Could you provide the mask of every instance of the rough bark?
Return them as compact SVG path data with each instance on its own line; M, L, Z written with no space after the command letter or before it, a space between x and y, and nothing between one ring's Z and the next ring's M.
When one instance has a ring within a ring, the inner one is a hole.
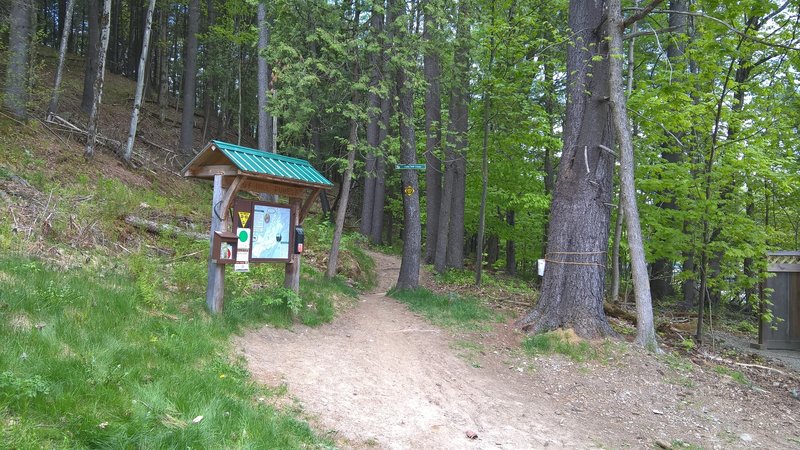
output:
M426 45L423 63L424 76L427 86L424 103L425 113L425 120L426 148L425 152L426 168L425 176L426 180L426 228L425 263L433 263L436 251L439 222L439 209L441 204L442 190L442 164L437 154L441 150L442 144L441 121L441 93L440 88L441 66L439 50L433 38L433 34L438 30L438 26L436 13L426 9L423 36Z
M649 282L635 189L634 166L634 153L622 77L622 60L614 56L623 54L622 44L623 22L620 0L608 0L609 67L609 93L613 122L620 148L620 182L621 198L625 214L628 243L631 258L632 274L636 302L637 320L637 332L636 343L650 350L657 350L658 346L656 339Z
M587 0L571 0L569 7L569 29L574 30L567 48L567 94L568 98L564 131L564 144L550 214L547 262L540 298L537 304L518 324L525 331L535 333L560 328L573 328L577 334L586 337L614 335L603 310L606 253L608 246L610 211L609 205L612 196L613 158L598 145L613 148L613 135L609 116L607 43L600 31L604 22L603 3ZM593 56L602 56L598 61L593 61Z
M88 113L91 109L94 102L94 89L95 79L97 72L97 66L99 61L100 33L100 21L99 0L87 0L87 18L88 38L85 65L85 71L83 83L83 92L81 102L81 109Z
M404 190L403 201L404 218L403 223L404 234L402 259L396 289L416 289L419 285L419 272L421 260L421 225L418 177L418 172L414 170L405 170L400 174ZM397 86L399 94L399 122L401 147L400 162L404 164L413 164L417 163L415 133L413 121L413 83L405 67L400 66L397 73Z
M60 87L62 79L64 63L66 55L68 41L71 28L71 22L74 5L74 0L67 0L64 11L59 10L62 18L59 25L61 32L61 38L59 50L59 58L55 77L53 90L48 108L48 117L57 114L58 106L58 99L60 92Z
M152 17L155 4L155 0L150 0L146 14L145 25L142 48L137 78L137 83L133 108L127 143L124 155L125 161L130 161L133 152L133 148L137 129L139 113L142 103L144 88L144 83L147 76L146 66L152 23Z
M4 104L18 119L27 117L29 57L31 50L31 39L33 31L31 24L35 6L32 0L15 0L12 6L11 12L9 34L8 62L6 79Z
M185 60L183 80L183 106L181 126L180 145L180 152L184 155L189 156L193 155L194 121L195 97L196 92L197 60L197 48L198 46L197 35L199 27L199 0L189 0L188 13L188 17L185 52Z
M422 232L419 196L419 176L416 170L403 170L400 176L403 189L403 254L400 264L400 273L397 279L397 289L414 289L419 287L419 270L422 257ZM414 126L414 91L413 80L408 69L413 63L413 54L407 54L397 64L395 68L398 103L398 125L400 129L400 164L415 164L417 160L416 140ZM390 27L396 26L395 32L396 40L393 44L393 53L400 53L404 50L401 46L406 45L408 30L405 1L399 0L390 0L389 5L390 17L406 19L387 20Z
M94 148L97 131L97 116L101 102L103 89L106 54L109 38L110 12L111 0L104 0L103 7L103 11L100 20L101 29L100 44L98 51L99 55L97 65L97 72L94 77L93 96L93 102L90 111L87 130L87 142L84 154L85 159L91 159L94 154Z

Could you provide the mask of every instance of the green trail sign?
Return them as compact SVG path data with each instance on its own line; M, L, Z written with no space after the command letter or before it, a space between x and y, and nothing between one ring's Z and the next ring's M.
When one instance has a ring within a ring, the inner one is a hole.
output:
M426 168L426 164L397 164L396 167L397 170L425 170Z

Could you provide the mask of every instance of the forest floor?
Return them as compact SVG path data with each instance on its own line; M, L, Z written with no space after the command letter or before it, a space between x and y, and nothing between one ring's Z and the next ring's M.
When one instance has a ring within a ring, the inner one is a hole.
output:
M703 350L688 358L669 353L657 357L623 343L595 343L604 349L601 358L579 363L559 355L532 356L522 351L523 336L513 329L513 321L495 324L484 332L464 332L438 328L384 293L396 280L400 264L399 257L373 253L380 282L374 293L361 296L357 305L341 314L333 323L316 328L298 326L288 330L266 327L248 332L235 343L256 380L274 387L286 387L287 395L276 405L299 413L344 448L725 448L800 448L800 402L796 398L800 385L798 373L789 369L733 362L731 354L712 355ZM423 284L433 283L431 276L423 276Z

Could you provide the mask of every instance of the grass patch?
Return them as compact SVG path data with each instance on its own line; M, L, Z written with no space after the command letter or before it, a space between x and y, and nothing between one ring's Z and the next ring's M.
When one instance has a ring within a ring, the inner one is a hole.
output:
M745 386L751 386L752 383L742 372L731 369L725 366L720 365L716 365L713 369L718 374L729 377L738 383Z
M424 288L419 288L412 290L398 290L394 289L389 292L390 296L408 305L412 311L422 314L427 320L436 325L448 328L454 328L466 330L476 330L485 329L488 323L502 321L502 316L492 310L477 299L451 294L446 296L438 295Z
M599 358L599 352L587 341L580 338L571 330L556 330L527 337L522 344L525 351L531 355L550 354L557 353L565 356L576 362L583 362Z
M276 410L260 400L277 394L252 382L242 360L232 358L228 342L232 333L257 320L267 320L277 312L261 307L256 318L247 315L256 310L238 310L234 303L222 317L207 316L203 298L149 289L146 284L170 275L152 271L142 261L132 274L78 270L59 272L35 262L4 259L0 261L0 273L7 274L0 282L0 338L5 343L0 349L0 441L10 448L81 448L94 447L117 448L301 448L326 447L332 443L316 437L308 425ZM24 278L25 283L12 282Z

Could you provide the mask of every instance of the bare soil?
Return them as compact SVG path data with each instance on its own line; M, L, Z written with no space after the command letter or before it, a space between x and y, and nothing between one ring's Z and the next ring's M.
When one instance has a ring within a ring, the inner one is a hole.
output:
M271 386L286 386L288 393L280 407L299 409L320 433L331 436L341 448L517 448L679 448L690 445L706 448L800 448L800 402L795 398L800 382L797 373L788 368L760 368L761 364L739 365L723 357L734 369L722 370L726 363L703 355L692 359L651 355L623 343L595 343L605 348L602 359L580 364L558 355L532 357L519 350L522 337L510 323L498 324L490 332L466 333L439 329L384 294L395 282L400 263L397 257L375 254L380 283L376 293L361 296L357 305L341 314L333 323L315 329L299 326L289 330L266 327L248 332L235 343L256 379Z

